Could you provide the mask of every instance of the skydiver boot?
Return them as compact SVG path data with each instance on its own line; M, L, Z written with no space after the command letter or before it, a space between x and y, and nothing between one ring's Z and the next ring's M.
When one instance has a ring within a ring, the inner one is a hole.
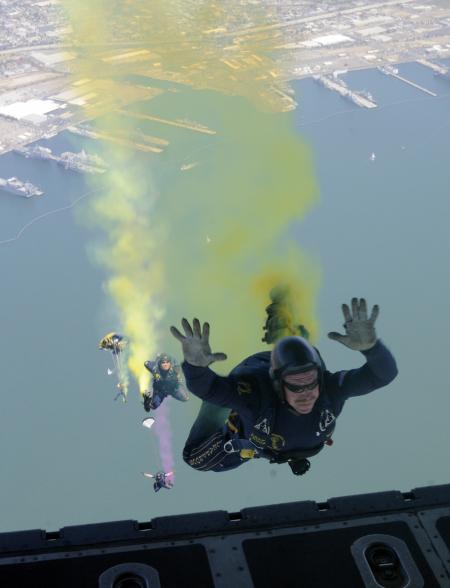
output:
M152 403L152 395L147 391L146 391L143 396L143 400L144 410L147 412L151 412L149 411L153 408Z

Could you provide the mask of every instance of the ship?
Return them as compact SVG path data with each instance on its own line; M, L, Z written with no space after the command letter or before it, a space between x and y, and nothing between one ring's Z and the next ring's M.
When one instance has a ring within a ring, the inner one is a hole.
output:
M345 82L339 78L334 78L329 76L319 75L314 75L313 79L328 89L338 92L342 96L350 100L355 104L360 107L371 109L377 107L376 103L365 95L350 90Z
M66 169L82 173L104 173L108 167L105 161L97 155L89 155L83 149L80 153L68 152L63 152L59 157L55 158L56 162L61 165Z
M368 100L373 101L374 103L374 99L372 94L367 90L362 90L358 92L360 93L359 94Z
M0 190L4 191L27 198L41 196L45 193L41 189L29 182L24 182L19 179L15 177L11 177L7 179L0 178Z
M198 160L197 162L187 163L181 165L180 168L181 171L187 171L194 168L195 167L199 164Z
M366 97L361 95L357 92L349 91L348 95L347 95L350 100L355 104L360 107L371 109L377 107L377 104L370 99L366 98Z
M24 156L28 158L32 158L46 160L51 160L62 166L66 169L68 169L82 173L103 173L107 170L107 165L105 161L97 155L89 155L83 149L80 153L65 152L58 156L53 154L51 149L37 145L32 147L21 147L14 149L14 152Z
M384 66L378 66L377 69L382 73L386 75L398 75L399 71L398 69L391 65L388 64Z
M69 126L66 130L74 134L85 137L94 139L98 139L99 135L94 131L90 128L85 127L81 126Z

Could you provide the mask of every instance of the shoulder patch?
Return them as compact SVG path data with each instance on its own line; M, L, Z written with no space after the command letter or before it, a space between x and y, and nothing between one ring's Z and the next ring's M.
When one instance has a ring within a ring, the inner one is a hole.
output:
M237 383L237 390L239 395L250 394L252 393L252 387L251 385L248 381L240 380Z
M272 449L276 450L280 450L285 447L286 443L285 438L280 435L273 433L270 435L271 439L271 445Z

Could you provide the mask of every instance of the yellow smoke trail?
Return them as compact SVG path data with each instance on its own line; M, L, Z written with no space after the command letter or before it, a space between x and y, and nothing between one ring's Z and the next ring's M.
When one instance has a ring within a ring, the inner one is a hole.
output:
M288 280L299 299L299 319L314 335L317 331L314 302L319 282L318 270L286 235L291 224L306 214L317 198L311 154L294 131L293 115L284 113L296 106L282 81L282 72L269 55L279 41L280 31L262 32L257 28L275 21L261 7L232 0L217 2L209 0L179 3L174 0L91 1L89 5L73 0L65 0L79 57L74 66L75 78L87 80L84 90L89 99L84 110L88 118L108 113L95 123L100 128L118 136L132 138L144 122L117 114L117 109L147 97L158 96L139 108L167 119L194 118L218 131L217 138L199 144L196 134L183 135L182 147L163 164L172 166L173 175L164 181L151 177L160 160L137 157L124 145L108 144L105 156L112 164L113 171L102 178L106 192L89 207L90 222L103 229L108 239L95 255L109 273L107 288L119 312L122 328L131 341L129 366L143 390L147 384L143 361L162 349L180 351L167 333L167 327L183 315L211 321L213 350L226 352L230 359L223 369L261 346L264 307L270 302L268 294L272 287ZM182 175L179 171L180 158L199 158L199 165ZM152 79L166 81L165 94L148 87ZM140 75L139 84L129 84L130 75Z
M311 333L307 327L302 322L305 315L309 317L311 313L305 312L307 297L296 282L292 280L292 276L281 277L276 273L270 277L268 274L262 282L266 282L268 277L271 283L278 284L270 290L270 298L271 302L266 308L266 323L264 327L265 332L263 341L273 345L280 339L287 336L298 335L311 340ZM266 292L268 288L263 286L263 291Z
M171 215L167 222L177 236L169 250L168 280L178 295L171 298L170 317L196 316L211 323L211 341L213 350L226 352L230 361L214 367L224 372L244 356L264 347L261 341L265 319L264 309L270 301L269 292L274 285L289 282L298 299L297 314L300 322L316 337L315 299L320 280L319 271L288 235L292 223L305 215L316 201L317 192L312 171L313 167L309 150L294 133L291 115L263 113L254 109L247 101L213 96L210 100L220 104L215 107L227 112L220 134L221 139L206 159L166 195L165 204ZM191 203L187 209L177 210L177 203L183 199Z
M140 166L133 163L128 153L113 146L105 156L112 164L107 181L101 180L105 189L101 197L91 201L88 211L89 220L95 227L101 226L107 235L106 242L95 249L96 260L105 268L110 276L106 282L105 287L115 304L119 312L121 328L130 341L128 366L138 382L142 393L148 386L148 374L143 362L157 352L156 326L164 313L159 298L164 291L164 277L163 264L158 251L158 242L164 239L158 227L151 227L149 222L156 197L154 187L140 175Z

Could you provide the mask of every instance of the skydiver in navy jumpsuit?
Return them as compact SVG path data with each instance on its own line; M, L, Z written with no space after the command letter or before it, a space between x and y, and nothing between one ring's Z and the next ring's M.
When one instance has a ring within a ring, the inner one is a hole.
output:
M144 365L148 369L152 376L152 390L144 393L144 408L148 413L151 409L156 410L161 404L167 396L171 396L179 400L184 402L188 400L189 396L181 377L180 370L180 366L176 364L172 358L163 352L157 356L155 361L146 361Z
M379 310L376 305L368 319L366 300L353 298L350 308L343 304L345 334L329 333L330 338L362 353L366 361L360 368L332 373L327 370L318 351L301 337L285 337L276 343L272 352L262 352L250 357L227 377L217 375L208 367L213 361L227 359L223 353L212 353L209 344L209 325L205 323L201 331L198 319L194 319L193 328L183 319L184 336L173 326L171 333L182 343L185 360L182 365L188 389L204 401L188 437L183 454L185 461L195 469L221 471L237 467L252 457L264 457L276 463L288 462L295 475L305 471L296 471L295 463L304 463L299 469L305 468L305 458L315 455L330 441L338 417L347 398L367 394L390 383L397 375L396 363L391 353L376 335L374 326Z

